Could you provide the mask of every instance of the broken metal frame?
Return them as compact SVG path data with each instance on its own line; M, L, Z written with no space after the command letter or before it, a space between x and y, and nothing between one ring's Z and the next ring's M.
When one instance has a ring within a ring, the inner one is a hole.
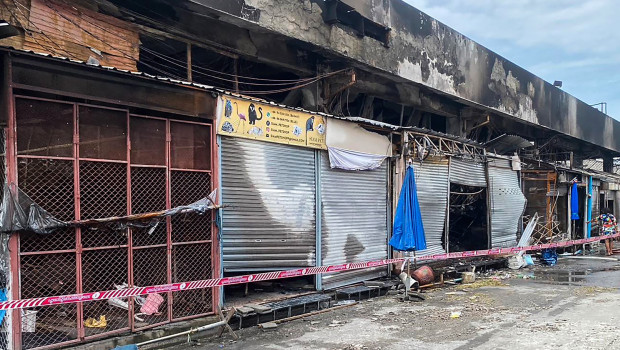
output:
M483 147L456 140L450 138L413 131L404 131L408 136L410 151L411 155L415 158L422 160L431 155L443 155L467 157L474 159L479 159L484 160L486 157L486 151Z
M552 191L557 191L557 171L553 170L522 170L521 181L544 181L546 185L546 193L552 193ZM555 228L560 224L554 225L553 217L557 207L557 200L552 202L552 197L546 195L545 226L547 238L551 240ZM528 175L534 175L529 178Z

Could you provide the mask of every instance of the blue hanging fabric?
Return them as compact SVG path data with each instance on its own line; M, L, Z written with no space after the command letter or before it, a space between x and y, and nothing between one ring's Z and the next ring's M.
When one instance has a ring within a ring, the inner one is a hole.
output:
M580 219L579 212L579 202L578 187L576 182L574 182L572 186L571 193L571 220L578 220Z
M393 235L389 243L395 249L401 251L416 251L423 250L427 248L424 230L417 194L417 190L413 168L410 165L407 169L399 199L394 220Z

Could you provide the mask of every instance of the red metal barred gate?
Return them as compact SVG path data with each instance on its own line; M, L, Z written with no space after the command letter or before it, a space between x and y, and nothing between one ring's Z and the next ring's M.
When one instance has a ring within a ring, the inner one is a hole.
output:
M98 218L150 212L192 203L207 196L214 186L214 133L211 124L167 119L130 114L128 110L26 97L17 95L14 99L14 135L9 127L8 157L15 157L13 162L9 161L8 173L13 175L19 188L43 208L61 220ZM205 215L185 214L162 219L155 227L109 227L65 229L45 235L26 233L12 236L19 251L12 251L13 286L19 288L19 299L107 290L123 285L133 286L152 285L210 278L217 275L214 222L210 212ZM23 349L53 347L123 332L157 326L169 322L209 314L215 310L216 302L211 288L162 294L164 301L155 315L144 314L137 300L128 300L128 310L107 300L38 308L14 313L15 340ZM98 327L87 319L102 320L105 316L105 326Z

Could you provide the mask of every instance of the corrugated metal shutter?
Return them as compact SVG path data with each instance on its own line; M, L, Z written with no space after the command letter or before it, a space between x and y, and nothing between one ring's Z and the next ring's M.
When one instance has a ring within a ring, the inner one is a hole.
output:
M449 163L447 158L443 157L430 157L421 163L413 162L420 207L427 245L427 249L416 253L417 255L446 253L442 245L442 238L444 235L448 191L449 187L448 176Z
M222 136L221 140L222 202L230 207L223 209L222 225L223 267L227 271L272 270L282 268L315 266L316 237L315 220L315 154L313 150L299 147Z
M513 246L516 244L519 220L525 208L526 200L520 188L518 173L512 170L510 161L502 159L492 159L488 166L491 212L491 235L492 247L504 247Z
M388 183L387 160L378 169L366 171L349 171L330 168L327 152L321 152L321 200L322 240L321 244L322 265L329 265L387 259L387 242L388 236L387 217ZM340 286L386 275L388 271L386 267L375 269L367 269L322 276L323 289L332 289Z
M450 182L466 186L481 187L487 187L485 169L485 164L471 160L465 160L454 158L450 159Z

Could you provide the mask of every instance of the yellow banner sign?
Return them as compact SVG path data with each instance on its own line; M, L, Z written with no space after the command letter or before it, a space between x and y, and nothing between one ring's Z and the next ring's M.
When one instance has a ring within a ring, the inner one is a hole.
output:
M261 103L223 96L222 101L222 109L218 125L218 134L259 140L277 143L301 146L311 148L326 149L325 135L326 129L325 117L295 111Z

